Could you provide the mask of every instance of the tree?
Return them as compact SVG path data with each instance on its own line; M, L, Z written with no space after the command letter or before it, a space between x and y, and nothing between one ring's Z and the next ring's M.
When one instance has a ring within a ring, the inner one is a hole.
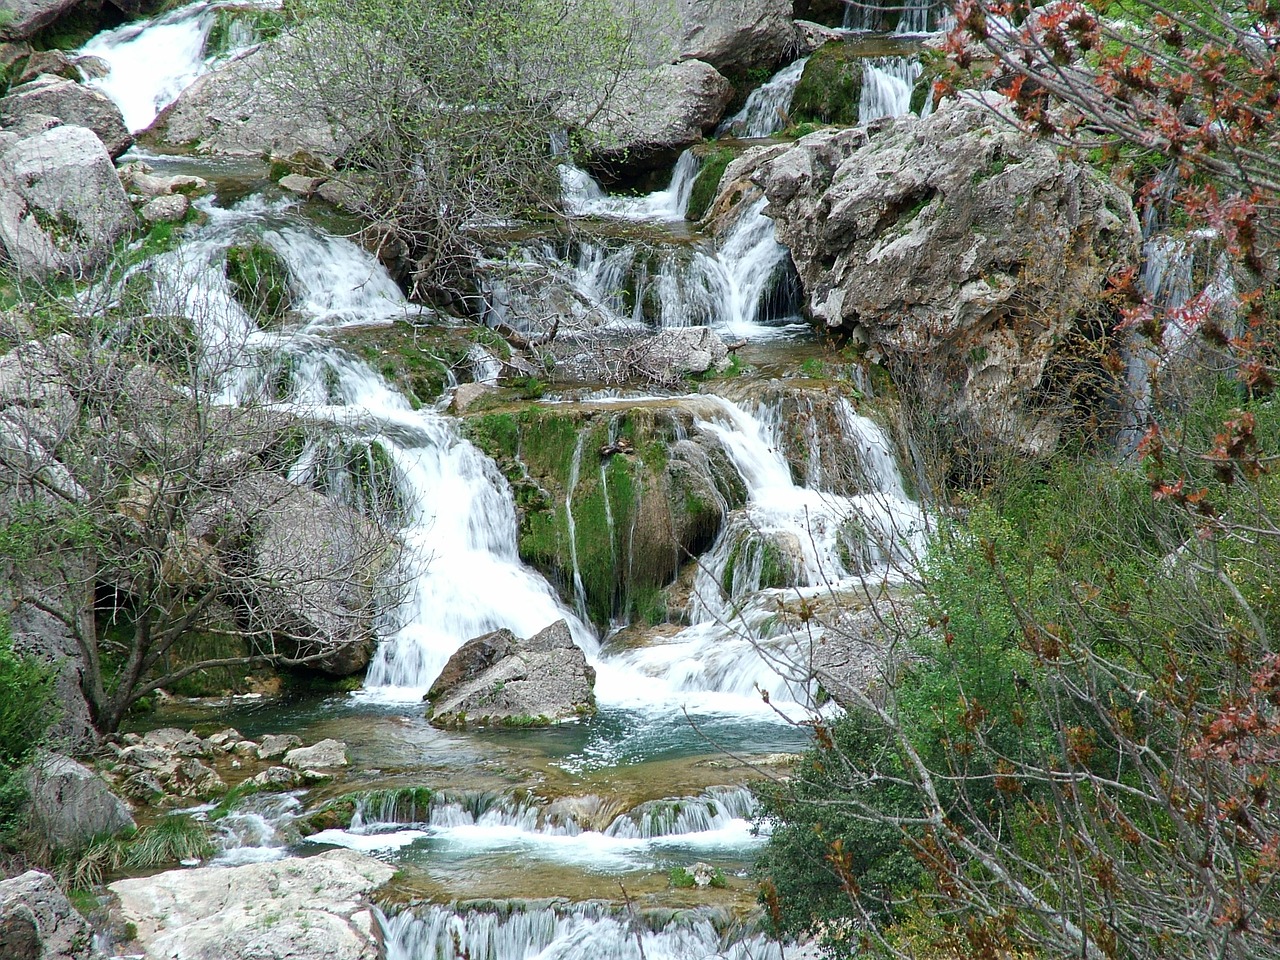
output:
M339 437L332 426L252 400L227 403L226 384L252 361L243 352L202 341L196 323L171 310L147 311L126 285L120 307L79 310L46 298L10 311L5 339L14 346L0 361L0 573L10 604L39 610L77 655L80 686L98 730L113 732L139 698L210 668L261 665L314 665L348 673L369 656L376 613L392 601L400 544L374 505L388 503L369 486L390 481L365 469L351 477L346 504L290 481L288 474L304 450L333 451L340 460L368 463L370 441Z
M616 87L642 62L635 37L641 12L650 24L657 12L607 0L300 0L287 8L296 25L262 79L299 111L324 118L332 127L339 150L334 177L346 195L346 203L362 214L385 242L408 253L414 290L448 301L454 290L466 290L478 239L485 230L514 219L545 218L559 213L561 189L557 164L570 148L569 127L587 127L605 112Z

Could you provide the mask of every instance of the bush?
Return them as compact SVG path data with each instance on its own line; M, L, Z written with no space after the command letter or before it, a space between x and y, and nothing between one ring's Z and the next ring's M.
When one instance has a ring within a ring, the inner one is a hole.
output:
M26 767L44 742L49 728L59 715L56 697L54 672L36 658L17 654L13 651L7 618L0 618L0 846L11 846L24 825L29 801L26 779Z

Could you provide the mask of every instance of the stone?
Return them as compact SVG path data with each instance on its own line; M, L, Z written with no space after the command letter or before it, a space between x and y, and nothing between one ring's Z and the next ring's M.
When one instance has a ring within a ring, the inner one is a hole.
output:
M283 762L286 766L299 770L325 770L343 767L348 764L346 745L340 741L331 738L322 740L309 747L298 747L290 750L283 756Z
M85 918L76 911L51 876L36 870L31 870L12 878L0 881L0 956L9 960L94 960L102 955L93 947L92 931Z
M997 93L948 98L926 119L907 117L876 121L865 128L817 132L763 161L751 176L765 191L780 241L790 249L805 292L807 311L815 321L852 333L894 374L898 384L942 422L985 445L1036 458L1054 450L1061 427L1058 410L1040 398L1058 346L1071 334L1113 274L1138 263L1140 228L1127 192L1016 128L1008 102Z
M278 182L281 188L306 197L314 195L325 182L327 178L319 177L310 177L294 173L283 176Z
M189 175L156 176L150 166L140 161L123 165L119 169L120 180L129 193L149 197L167 196L176 193L191 193L203 190L208 187L208 182L202 178Z
M306 958L310 960L376 960L380 955L376 921L369 897L392 878L395 868L351 850L332 850L314 857L286 859L236 867L208 867L171 871L145 878L117 881L108 887L119 899L121 920L136 925L136 940L148 960L258 960L265 958Z
M190 731L171 727L152 730L143 735L142 746L184 757L194 757L202 755L207 751L205 745L197 735Z
M227 791L227 785L216 772L195 758L188 758L178 763L172 783L181 796L205 799L221 795Z
M298 772L282 766L272 766L250 778L249 782L264 788L286 790L297 786L301 779Z
M0 25L0 40L22 40L32 36L77 6L82 4L85 0L6 0L4 11L9 14Z
M60 77L77 83L81 78L81 73L75 62L61 50L36 51L29 57L15 77L11 78L10 87L15 87L36 79L43 74Z
M722 338L707 325L663 329L653 335L637 339L628 350L628 358L634 372L657 383L674 382L687 375L705 373L710 370L721 368L728 359L728 348Z
M102 79L109 75L111 71L110 63L102 57L87 55L74 58L74 64L82 77L86 80Z
M63 125L17 143L0 155L0 243L19 271L41 279L53 274L85 275L107 260L116 242L133 229L137 221L107 153L97 136L84 127Z
M103 143L112 159L116 158L132 145L133 139L117 106L105 95L94 89L61 77L44 74L29 82L11 88L6 96L0 99L0 117L10 123L27 114L39 114L56 117L65 124L88 128L94 132Z
M74 851L82 849L96 838L115 835L135 828L135 823L127 807L101 777L70 758L53 754L34 766L30 776L32 826L52 849Z
M179 222L184 219L190 208L190 200L184 194L170 194L170 195L154 197L141 207L140 214L143 220L148 223L169 222Z
M262 738L260 745L256 749L256 754L259 759L270 760L281 757L291 749L302 745L301 739L294 734L268 734Z
M455 413L463 414L478 401L482 398L498 391L499 387L493 383L470 382L461 384L455 389L451 404Z
M215 748L229 750L233 744L243 739L239 731L234 728L229 727L210 735L205 741Z
M775 71L795 46L796 29L793 23L793 0L679 0L680 26L675 37L681 59L705 61L723 73L741 75L753 70Z
M522 642L507 631L499 631L470 641L451 657L427 694L432 700L432 725L443 727L474 725L517 726L544 724L595 713L594 692L595 672L573 640L568 624L562 619Z
M672 162L681 150L699 141L716 126L733 94L732 85L709 64L698 60L686 60L676 64L666 64L629 74L619 80L608 114L587 123L585 132L595 140L591 150L593 161L622 176ZM560 109L560 116L570 123L576 122L582 108L570 102Z

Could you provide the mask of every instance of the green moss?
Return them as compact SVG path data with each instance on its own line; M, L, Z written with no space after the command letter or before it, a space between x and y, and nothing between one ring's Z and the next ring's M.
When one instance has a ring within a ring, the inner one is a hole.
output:
M811 56L807 63L792 100L791 116L795 124L810 122L855 125L859 118L859 105L863 80L863 63L856 46L842 41L829 41Z
M705 156L692 186L686 214L686 219L696 221L701 219L714 201L721 178L735 155L733 151L725 148L718 148Z
M204 54L206 58L226 56L234 50L247 45L272 39L280 35L284 27L284 18L279 11L267 9L241 8L224 8L217 10L215 21L205 39Z
M168 669L178 669L184 664L204 660L246 656L250 652L243 638L235 634L208 632L189 632L180 637L170 649ZM170 685L167 692L184 697L205 697L247 692L249 684L243 666L222 666L199 670Z
M261 321L276 322L289 310L292 300L288 269L278 254L264 243L255 243L229 247L226 256L226 274L236 298L247 311Z

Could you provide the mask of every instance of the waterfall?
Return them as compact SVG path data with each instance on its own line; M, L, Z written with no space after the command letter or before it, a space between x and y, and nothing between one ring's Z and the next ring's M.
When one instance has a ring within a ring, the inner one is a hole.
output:
M440 905L407 910L390 917L380 915L389 960L586 960L783 960L780 947L759 934L735 939L719 931L711 919L691 910L655 928L624 914L614 915L606 904L589 902L556 907L520 906L504 911L457 911Z
M863 83L860 95L859 122L866 123L877 118L900 116L909 113L913 88L923 69L918 59L894 56L867 58L863 61Z
M679 155L670 182L666 188L641 197L610 196L586 172L569 164L561 164L559 168L565 206L570 215L606 217L640 221L645 220L680 221L684 219L692 190L701 163L690 148Z
M731 135L746 138L758 138L767 137L785 127L788 121L786 115L789 110L793 96L803 74L808 58L804 58L785 67L764 84L752 92L741 110L732 117L722 122L715 132L717 136Z
M940 12L936 0L846 0L846 5L843 28L863 32L884 31L889 23L894 22L893 17L898 14L893 32L899 35L911 35L926 34L938 29L937 19Z

